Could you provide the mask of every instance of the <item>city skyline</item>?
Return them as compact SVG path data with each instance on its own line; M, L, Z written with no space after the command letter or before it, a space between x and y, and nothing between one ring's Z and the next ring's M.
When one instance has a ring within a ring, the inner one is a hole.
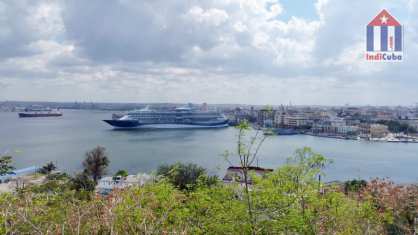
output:
M345 2L328 0L306 1L265 0L193 1L110 1L104 4L100 1L18 1L0 1L0 46L0 100L41 101L71 101L155 103L192 103L274 105L292 103L298 105L391 105L414 105L418 96L418 82L416 78L415 58L418 54L418 2L413 0L391 1L356 1ZM364 60L366 26L382 9L386 9L397 18L404 27L405 60L400 63L371 63Z

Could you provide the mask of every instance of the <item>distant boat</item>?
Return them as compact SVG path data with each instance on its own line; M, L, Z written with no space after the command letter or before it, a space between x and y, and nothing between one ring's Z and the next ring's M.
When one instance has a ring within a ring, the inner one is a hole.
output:
M295 135L300 133L296 130L292 128L277 128L276 130L275 128L275 133L278 135Z
M268 136L272 135L276 135L275 134L271 129L264 129L263 132L263 134Z
M25 108L24 112L19 112L18 115L21 118L40 117L58 117L64 115L58 110L53 110L49 108L45 108L41 106L30 106L32 107Z

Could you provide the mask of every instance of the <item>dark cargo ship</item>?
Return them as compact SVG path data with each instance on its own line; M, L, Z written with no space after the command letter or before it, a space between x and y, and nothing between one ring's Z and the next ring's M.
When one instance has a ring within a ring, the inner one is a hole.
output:
M18 114L20 118L24 118L41 117L58 117L64 115L58 110L53 110L49 108L45 108L36 106L31 106L33 107L25 108L24 112L19 112Z

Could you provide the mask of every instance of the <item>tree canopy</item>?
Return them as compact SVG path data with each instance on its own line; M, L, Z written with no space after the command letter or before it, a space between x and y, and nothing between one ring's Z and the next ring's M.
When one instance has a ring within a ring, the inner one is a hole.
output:
M0 175L3 175L11 172L14 168L11 164L12 162L12 157L10 156L1 156L0 159Z
M216 184L218 178L208 176L205 168L199 166L195 164L191 163L185 164L179 162L171 165L162 165L158 168L157 173L158 176L162 176L166 179L176 187L181 190L192 190L200 183L204 183L208 185Z
M85 160L83 161L84 173L85 174L91 176L94 182L97 184L98 180L106 173L106 169L108 166L110 162L106 153L106 149L104 147L98 146L97 147L87 152Z

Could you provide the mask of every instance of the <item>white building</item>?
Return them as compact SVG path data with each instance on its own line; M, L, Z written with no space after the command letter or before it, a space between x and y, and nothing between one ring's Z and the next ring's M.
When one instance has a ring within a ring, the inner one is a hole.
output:
M276 126L280 126L297 127L302 127L308 125L309 123L308 124L309 121L304 114L293 114L283 113L277 112L275 116L275 122Z
M118 177L109 176L101 178L98 183L96 187L96 192L104 195L109 194L112 190L117 189L121 189L133 186L142 186L149 182L153 180L153 176L143 173L139 173L141 174L133 175L128 175L127 177L123 177L117 176Z
M359 128L360 127L355 126L341 125L343 126L338 126L337 129L337 133L341 134L345 134L358 132Z

